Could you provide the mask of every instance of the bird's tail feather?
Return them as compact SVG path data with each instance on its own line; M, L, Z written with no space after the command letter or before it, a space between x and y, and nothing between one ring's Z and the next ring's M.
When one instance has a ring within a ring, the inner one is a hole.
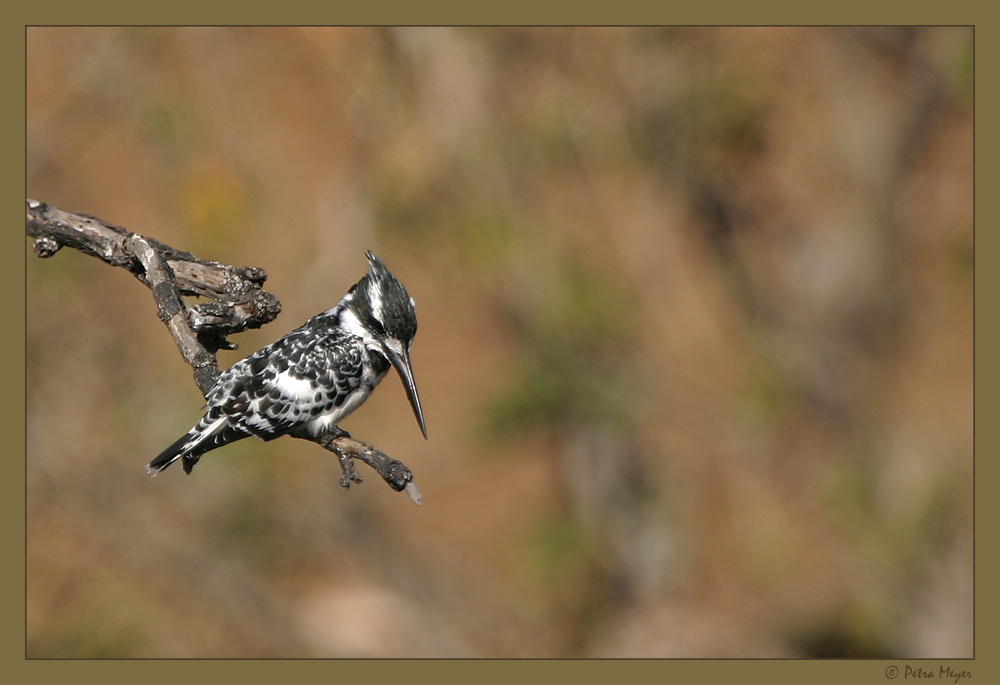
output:
M184 435L168 447L147 465L146 470L150 475L155 476L166 468L177 459L183 457L186 451L190 446L196 436L189 433Z
M225 443L218 440L213 440L218 432L226 426L226 419L218 419L213 424L205 425L201 422L193 429L173 443L147 465L146 470L153 477L165 469L178 459L183 459L184 471L189 474L203 453ZM208 440L209 445L202 445Z

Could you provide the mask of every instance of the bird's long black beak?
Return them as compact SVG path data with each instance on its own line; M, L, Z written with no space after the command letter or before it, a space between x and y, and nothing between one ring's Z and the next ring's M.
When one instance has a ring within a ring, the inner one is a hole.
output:
M387 345L384 346L386 356L398 373L405 389L408 399L425 439L427 439L426 427L411 365L408 351L404 348L395 351Z

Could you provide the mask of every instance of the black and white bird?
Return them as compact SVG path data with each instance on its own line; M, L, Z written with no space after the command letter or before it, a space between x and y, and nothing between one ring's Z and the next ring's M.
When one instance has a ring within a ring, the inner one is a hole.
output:
M398 372L425 440L426 428L408 353L417 328L414 301L381 260L368 251L369 271L334 307L308 320L305 324L236 364L221 374L207 394L206 415L189 431L148 464L147 471L154 476L179 459L188 474L204 453L249 436L268 442L285 434L310 439L323 435L348 436L337 424L363 403L392 366Z

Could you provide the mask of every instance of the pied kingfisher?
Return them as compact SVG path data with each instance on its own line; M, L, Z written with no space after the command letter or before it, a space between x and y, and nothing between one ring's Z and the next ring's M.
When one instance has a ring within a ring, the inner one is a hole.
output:
M147 471L154 476L179 458L188 474L204 453L248 436L268 441L286 434L311 439L322 435L347 436L336 424L363 403L392 366L398 372L421 430L426 440L426 428L408 353L417 328L414 302L402 284L391 274L381 260L368 251L369 271L333 308L315 316L294 331L239 362L221 374L207 394L206 414L188 433L169 446L147 466Z

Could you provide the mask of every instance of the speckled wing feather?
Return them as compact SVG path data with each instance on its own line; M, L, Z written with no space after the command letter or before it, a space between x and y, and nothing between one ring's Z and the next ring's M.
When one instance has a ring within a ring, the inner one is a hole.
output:
M149 471L160 471L179 457L187 473L205 452L251 435L267 442L297 429L308 428L315 423L320 428L331 426L350 410L344 404L357 392L363 381L364 363L369 356L359 339L314 319L300 328L234 365L221 375L207 395L207 413L189 433L176 442L150 463ZM369 386L356 403L355 407L372 390Z
M208 395L209 421L218 416L226 416L232 427L263 440L272 440L295 428L309 423L341 406L350 393L360 385L364 351L359 339L334 329L320 335L300 329L239 363L223 374Z

